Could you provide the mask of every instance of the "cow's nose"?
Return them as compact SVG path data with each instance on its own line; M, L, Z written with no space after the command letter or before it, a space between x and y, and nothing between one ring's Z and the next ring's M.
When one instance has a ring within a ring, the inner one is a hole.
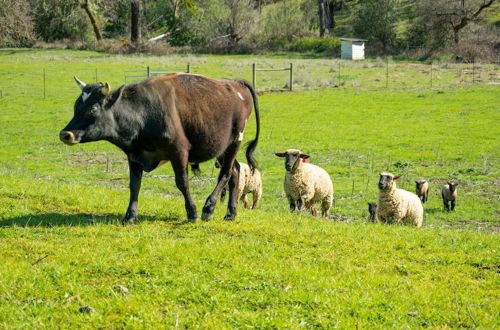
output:
M60 140L65 143L70 143L74 142L75 138L75 136L73 132L69 131L61 131L59 135Z

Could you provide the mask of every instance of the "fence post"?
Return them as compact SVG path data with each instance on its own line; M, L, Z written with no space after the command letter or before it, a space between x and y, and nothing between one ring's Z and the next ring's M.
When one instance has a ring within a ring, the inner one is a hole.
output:
M386 59L386 88L388 88L388 84L389 70L389 60L387 56Z
M432 89L433 85L433 63L431 60L430 67L430 86Z
M289 90L292 91L293 83L293 65L294 64L290 63L290 70L289 68L290 72L289 85Z
M340 78L341 74L341 64L339 59L338 66L338 84L339 88L341 84Z
M147 78L151 77L150 76L150 68L151 67L147 66Z
M96 67L95 72L95 81L97 84L98 80L98 70Z
M476 83L475 82L475 62L473 59L472 66L472 84Z
M187 73L191 73L191 69L189 61L187 64Z
M46 72L44 67L43 72L43 96L45 100L46 97Z
M256 65L254 62L252 65L252 84L255 91L256 88Z

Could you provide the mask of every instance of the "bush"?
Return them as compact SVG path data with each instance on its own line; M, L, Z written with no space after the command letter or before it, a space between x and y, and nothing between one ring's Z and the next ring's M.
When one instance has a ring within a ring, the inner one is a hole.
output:
M300 38L296 38L292 40L287 44L283 41L280 42L289 50L293 51L321 53L338 54L340 53L341 42L337 39L316 37L304 37Z

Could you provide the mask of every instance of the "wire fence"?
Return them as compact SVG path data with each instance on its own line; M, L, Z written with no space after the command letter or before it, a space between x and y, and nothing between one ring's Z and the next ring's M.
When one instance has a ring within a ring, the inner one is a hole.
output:
M342 60L297 60L291 63L284 60L271 60L263 59L259 61L244 60L240 61L232 60L222 64L212 65L208 62L195 64L187 63L171 68L158 68L154 65L130 66L122 65L94 67L90 64L83 68L49 66L34 70L28 66L0 72L0 98L17 97L45 98L58 97L71 90L78 94L73 78L73 75L86 82L107 81L113 87L172 72L188 72L206 75L215 78L242 78L252 82L259 92L284 91L303 91L307 90L336 88L362 90L373 89L391 89L396 90L415 89L448 88L461 85L482 84L500 85L500 64L459 63L439 62L426 64L422 63L392 61L388 59L354 61Z

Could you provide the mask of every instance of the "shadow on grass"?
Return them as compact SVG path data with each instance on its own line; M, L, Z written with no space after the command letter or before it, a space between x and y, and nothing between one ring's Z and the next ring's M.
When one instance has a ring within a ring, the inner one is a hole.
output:
M4 227L51 227L90 226L99 224L112 225L120 225L124 215L110 214L101 214L99 215L82 213L72 214L48 213L46 214L32 214L0 220L0 228ZM175 226L180 226L188 223L183 217L172 214L158 217L157 216L139 215L138 220L134 223L138 224L147 221L156 221L167 222Z

